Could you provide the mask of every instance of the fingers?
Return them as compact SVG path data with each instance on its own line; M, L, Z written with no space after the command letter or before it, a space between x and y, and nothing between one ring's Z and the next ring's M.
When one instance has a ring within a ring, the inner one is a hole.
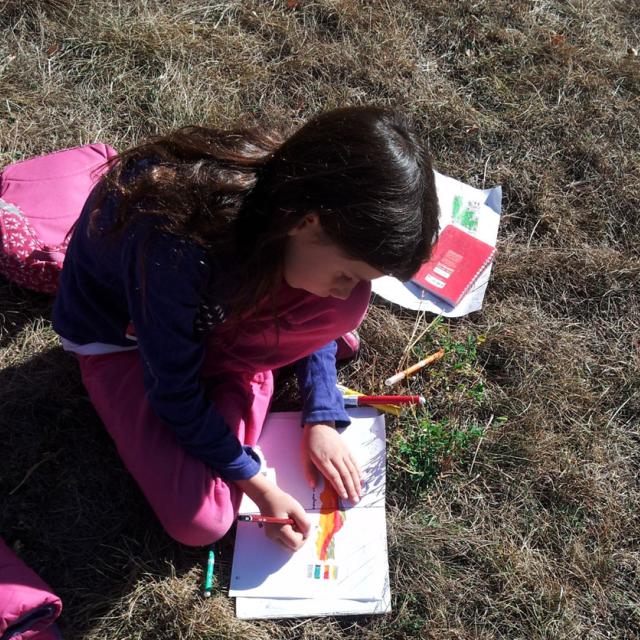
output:
M304 544L305 540L301 533L293 530L292 525L283 525L267 524L265 527L267 537L293 551L297 551Z
M286 517L292 518L295 522L295 525L288 525L266 524L266 533L268 537L278 542L292 551L296 551L302 547L311 530L311 523L301 505L294 501L294 504L290 504L286 510Z
M297 529L298 525L298 521L296 520L295 530L291 525L277 525L271 524L266 525L266 532L268 537L288 548L294 551L296 551L302 547L306 540L310 526L310 525L305 528L307 535Z
M277 540L292 550L296 551L303 546L305 539L301 533L293 529L291 525L285 525L280 529Z
M298 532L302 534L303 538L306 539L310 533L311 527L311 523L307 515L302 506L298 504L298 505L290 509L289 513L289 517L293 518L296 523L296 528Z
M346 459L347 468L348 467L352 477L353 482L360 498L362 495L362 488L363 484L360 469L358 464L351 454Z
M341 439L339 434L334 428L319 423L314 425L305 425L305 429L303 441L303 462L305 474L308 479L314 474L312 487L316 487L317 477L313 466L322 473L341 498L357 503L362 494L362 481L359 466L346 445Z
M325 477L332 485L340 497L344 499L350 499L352 502L357 503L362 494L362 483L358 465L352 457L349 455L342 458L331 460L325 460L319 459L314 462Z
M347 459L334 463L340 475L343 485L347 492L349 499L356 504L359 500L359 486L356 478L352 472Z
M328 461L318 461L316 464L325 478L329 481L336 491L339 496L344 499L348 499L348 494L345 488L341 475L331 461L327 460Z
M359 499L351 474L345 462L338 460L332 461L326 461L321 468L321 472L332 485L340 497L344 499L349 499L356 503Z

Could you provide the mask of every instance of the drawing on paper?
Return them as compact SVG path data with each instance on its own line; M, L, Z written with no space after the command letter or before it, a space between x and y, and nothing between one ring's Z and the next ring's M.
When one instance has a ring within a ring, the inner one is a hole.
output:
M334 488L326 482L320 497L320 511L319 526L316 541L316 553L318 560L323 561L335 558L335 535L343 526L346 519L346 514L344 510L340 508L340 504L338 496Z
M319 518L314 550L316 559L314 563L307 564L306 577L315 580L336 580L338 576L338 567L331 561L335 561L335 536L342 528L346 520L346 512L341 507L340 501L336 492L330 484L326 483L320 495ZM317 509L317 500L315 490L312 496L313 508Z
M478 214L480 206L480 202L469 202L466 208L462 208L463 199L461 195L457 195L453 198L452 211L452 220L463 227L470 231L476 231L478 227Z
M306 544L296 554L266 537L258 527L238 524L229 594L249 603L250 608L265 601L277 603L321 600L326 603L380 602L388 574L384 509L385 479L385 419L373 409L353 409L352 425L339 434L356 453L368 489L357 504L353 504L332 489L331 484L320 479L315 489L308 486L302 465L292 465L293 451L298 451L303 437L298 428L301 418L299 413L270 415L263 428L260 444L269 468L277 469L277 484L301 503L312 525ZM245 496L240 513L259 513L258 508ZM314 609L299 605L310 615Z
M307 578L310 578L318 580L322 579L327 580L335 580L338 576L338 567L334 565L310 564L307 567Z

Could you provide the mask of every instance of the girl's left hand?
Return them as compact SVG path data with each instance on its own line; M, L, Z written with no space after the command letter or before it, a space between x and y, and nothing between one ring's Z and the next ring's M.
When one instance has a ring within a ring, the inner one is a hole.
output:
M345 499L349 498L352 502L357 503L362 494L362 487L360 470L358 465L348 448L335 429L332 423L305 424L302 446L302 461L305 475L311 487L315 487L317 482L317 469L332 484L339 496Z

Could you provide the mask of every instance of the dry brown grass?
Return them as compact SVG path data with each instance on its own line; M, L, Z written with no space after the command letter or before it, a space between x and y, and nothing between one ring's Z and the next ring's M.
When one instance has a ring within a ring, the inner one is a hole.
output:
M497 263L482 313L435 326L418 345L426 349L483 335L476 360L469 358L457 369L453 357L412 380L408 388L427 394L434 418L487 427L482 438L446 465L435 483L417 488L398 455L398 437L415 427L416 417L390 421L389 539L394 613L380 618L244 623L236 620L226 594L233 539L221 543L216 597L204 602L198 594L205 554L168 540L125 470L85 396L74 360L60 350L49 324L50 301L0 281L0 426L3 443L0 520L1 533L66 602L62 622L66 638L328 638L590 638L640 637L639 490L640 336L640 59L626 51L639 45L640 10L635 2L504 0L470 2L317 0L296 2L179 0L123 2L0 0L0 163L99 139L122 149L146 136L188 123L229 124L241 118L303 121L318 110L344 104L377 103L396 105L412 113L429 142L439 170L477 186L503 184L504 208ZM376 300L363 328L362 357L340 371L344 382L374 390L401 359L416 318ZM278 406L294 406L293 386L284 380ZM469 397L468 388L481 381L482 396Z

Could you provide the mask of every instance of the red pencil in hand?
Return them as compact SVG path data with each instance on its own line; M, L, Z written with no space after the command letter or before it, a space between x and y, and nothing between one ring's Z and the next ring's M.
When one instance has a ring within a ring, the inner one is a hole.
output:
M251 514L249 515L239 515L237 519L240 522L252 522L260 524L268 523L269 524L286 524L295 525L295 521L290 518L282 518L269 516L255 515Z

